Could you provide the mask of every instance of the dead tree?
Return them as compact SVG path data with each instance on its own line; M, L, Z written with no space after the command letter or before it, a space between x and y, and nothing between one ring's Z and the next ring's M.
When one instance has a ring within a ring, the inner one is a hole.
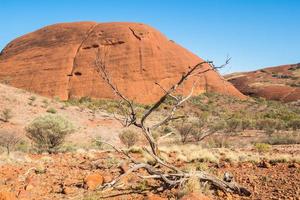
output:
M13 132L6 131L4 130L5 131L0 131L0 146L4 147L6 149L7 153L7 155L10 155L11 150L13 150L17 144L21 141L21 138L17 133Z
M111 188L115 188L118 182L124 177L131 173L139 170L140 169L145 169L149 174L149 176L143 176L139 175L140 178L146 179L150 178L154 179L158 179L165 183L171 187L175 187L181 185L186 182L189 177L193 176L197 176L200 181L210 182L213 186L226 192L237 193L237 194L249 196L251 194L250 191L234 182L227 182L214 176L202 171L199 171L193 174L184 172L166 161L160 156L158 146L152 134L153 130L169 122L178 118L175 114L177 109L192 96L196 84L195 82L189 94L185 96L176 95L176 90L185 83L184 82L193 76L197 76L205 73L211 70L216 70L225 66L215 67L211 61L204 61L188 68L187 72L183 73L177 82L168 89L166 89L158 83L154 83L163 90L164 94L140 117L138 117L133 101L128 99L118 88L113 82L106 68L105 57L101 58L100 53L100 49L98 49L95 62L95 66L97 71L119 99L119 107L123 117L121 118L117 118L125 127L134 126L140 129L144 135L151 149L143 148L143 150L149 154L156 162L155 167L146 163L138 161L130 156L130 154L110 144L117 152L124 154L132 165L132 166L129 170L112 181L103 185L100 189ZM153 125L148 125L147 121L152 114L168 99L166 98L172 98L174 102L166 117L160 121ZM169 169L167 170L172 172L165 173L162 168ZM209 65L209 68L204 68L205 65ZM225 65L231 60L227 59Z

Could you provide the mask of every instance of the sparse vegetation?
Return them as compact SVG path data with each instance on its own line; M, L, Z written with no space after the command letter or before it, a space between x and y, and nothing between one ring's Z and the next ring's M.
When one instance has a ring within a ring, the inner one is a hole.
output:
M126 130L119 134L119 139L120 137L121 142L129 148L136 144L138 142L139 138L139 134L136 132L132 130L128 130L130 129Z
M26 127L26 132L27 132L26 136L33 142L34 146L38 152L43 152L54 153L58 151L60 147L63 143L65 139L66 135L72 133L74 129L72 124L67 120L60 116L54 115L45 115L47 116L42 116L37 118L30 124Z
M297 133L288 133L278 134L270 136L266 139L263 141L266 143L273 145L293 144L300 144L300 134L296 132Z
M57 110L56 109L51 107L52 108L49 108L45 111L52 114L58 113L57 112Z
M12 150L20 143L21 139L21 138L17 133L9 131L10 130L1 130L0 133L0 146L4 147L6 149L8 156Z
M36 100L36 96L32 96L30 97L29 98L30 101L35 101Z
M191 172L192 175L190 176L184 184L182 189L181 192L180 196L183 196L185 194L197 193L201 192L201 186L197 176L193 175L193 172Z
M103 148L103 138L102 140L101 136L98 136L92 139L92 143L96 148L101 149Z
M43 99L42 103L43 103L42 107L47 108L49 105L49 101L47 99Z
M271 147L271 145L264 143L257 143L255 144L254 145L255 149L259 152L262 153L270 151Z
M9 121L13 116L11 109L5 108L1 113L1 118L0 119L4 122L9 122Z

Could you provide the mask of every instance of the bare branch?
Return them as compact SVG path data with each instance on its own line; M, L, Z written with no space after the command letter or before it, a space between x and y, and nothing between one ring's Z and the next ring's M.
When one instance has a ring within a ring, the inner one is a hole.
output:
M110 146L116 151L124 155L132 162L136 164L139 163L135 161L135 159L130 156L129 153L125 152L125 151L118 148L110 143L102 141L98 141L97 139L98 142L109 145Z
M150 129L154 129L164 124L173 119L174 119L173 117L175 113L175 112L179 106L191 97L193 93L195 85L195 83L194 83L190 93L189 95L182 99L177 101L177 102L173 107L170 112L168 116L160 122L152 126Z
M178 119L178 117L174 117L177 108L190 98L193 94L195 83L192 86L190 94L185 97L179 98L172 94L177 90L177 88L183 84L189 77L202 74L210 70L216 70L225 66L229 62L230 58L226 60L225 64L219 67L215 67L211 61L205 61L201 62L194 66L189 68L187 72L182 74L181 78L167 90L162 87L159 83L155 83L164 91L164 93L157 102L144 113L139 123L137 121L137 114L135 110L133 102L125 97L112 82L106 69L104 61L99 59L99 48L95 64L103 79L108 84L115 94L120 98L119 107L125 119L119 119L126 126L134 125L142 130L151 148L150 152L147 148L142 148L157 162L157 166L152 166L146 163L142 163L138 162L126 152L107 142L102 142L109 145L118 152L126 156L127 159L134 164L129 170L112 181L103 185L100 189L111 188L115 188L122 178L139 169L145 169L149 174L149 176L145 176L137 175L142 178L152 178L159 179L170 186L176 186L181 185L193 174L189 173L186 173L164 160L160 157L157 144L152 135L151 130L164 124L171 120ZM197 172L196 175L200 181L210 182L218 188L223 190L249 196L251 193L246 189L237 185L236 183L231 182L229 183L223 180L221 180L209 174L202 172ZM150 127L146 126L146 119L163 103L164 103L168 96L169 96L176 100L169 114L161 121ZM199 139L203 139L214 132L207 132ZM211 66L206 70L201 70L205 63ZM162 169L168 169L173 171L175 173L165 173ZM124 106L124 103L129 108L129 112Z

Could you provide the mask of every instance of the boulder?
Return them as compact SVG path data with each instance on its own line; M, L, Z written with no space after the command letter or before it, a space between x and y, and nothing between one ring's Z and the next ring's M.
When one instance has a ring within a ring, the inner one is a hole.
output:
M91 173L93 174L89 174L84 180L84 187L89 190L95 190L97 187L102 185L104 181L104 179L102 175L98 173Z

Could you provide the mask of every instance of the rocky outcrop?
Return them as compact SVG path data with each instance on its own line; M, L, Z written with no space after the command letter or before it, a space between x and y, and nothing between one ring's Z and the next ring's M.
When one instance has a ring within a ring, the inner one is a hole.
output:
M288 102L300 100L300 63L297 64L285 65L275 67L271 67L258 70L250 72L240 73L236 73L225 76L225 78L244 94L257 97L263 97L270 100L277 100L285 102Z
M67 23L51 25L16 39L8 44L0 54L0 81L8 83L13 86L35 92L43 95L52 97L56 96L63 100L75 97L89 96L95 98L115 98L114 94L101 78L95 67L95 60L97 55L104 61L115 85L129 98L141 103L151 103L159 98L163 91L154 84L158 82L166 88L179 79L182 73L186 71L188 67L197 64L203 60L169 39L158 31L149 26L138 23L111 23L80 22L76 23ZM243 98L245 97L215 71L209 71L199 77L195 77L188 81L181 89L184 93L188 93L193 83L196 79L198 83L195 94L210 91L223 93ZM202 70L209 68L206 64Z

